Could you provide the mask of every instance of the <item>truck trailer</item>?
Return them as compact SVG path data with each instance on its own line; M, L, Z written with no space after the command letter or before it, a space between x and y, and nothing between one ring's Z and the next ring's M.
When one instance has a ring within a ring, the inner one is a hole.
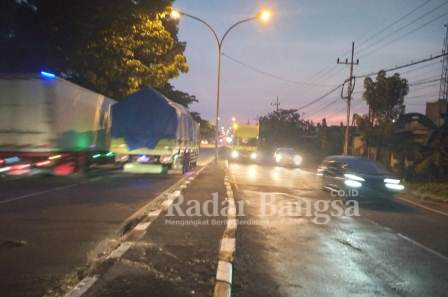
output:
M9 174L14 175L37 172L45 172L57 175L64 175L76 172L84 172L91 164L114 162L114 155L109 152L111 121L111 106L116 102L111 99L58 77L50 73L43 72L39 74L32 74L0 75L0 174Z
M115 154L117 162L123 163L124 172L143 173L162 173L172 170L185 172L196 165L199 152L199 126L192 117L187 108L170 100L152 88L146 87L141 90L124 98L112 107L111 151Z

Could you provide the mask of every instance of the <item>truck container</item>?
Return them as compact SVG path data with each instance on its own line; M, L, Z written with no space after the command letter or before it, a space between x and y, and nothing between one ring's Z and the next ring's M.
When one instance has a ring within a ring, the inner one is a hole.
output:
M111 152L115 153L117 161L123 163L124 171L138 173L163 173L171 169L178 171L185 172L196 165L199 149L199 126L185 107L170 100L152 88L146 87L141 90L123 99L112 107Z
M21 174L33 172L46 172L54 174L69 174L75 171L83 172L92 164L107 162L114 159L113 153L109 153L111 121L111 107L116 101L89 90L49 73L43 72L39 74L0 75L0 174Z

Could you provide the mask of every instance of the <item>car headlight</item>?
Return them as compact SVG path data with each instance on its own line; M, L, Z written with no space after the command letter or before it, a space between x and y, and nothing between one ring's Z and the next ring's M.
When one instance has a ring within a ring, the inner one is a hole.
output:
M238 158L239 156L239 152L237 151L232 151L231 156L233 158Z
M250 154L250 158L254 160L257 158L257 153L253 152Z
M276 162L280 162L282 159L282 155L280 154L276 154L275 157Z
M350 187L355 188L360 188L362 185L362 183L358 181L350 179L346 179L344 182L344 184Z
M302 161L302 157L299 155L295 155L293 159L294 164L297 165L301 165Z
M347 179L355 181L365 181L365 179L361 177L354 174L344 174L344 177Z
M387 183L390 184L400 184L400 180L399 179L385 178L384 181L387 185Z
M393 190L400 191L404 190L404 185L400 184L391 183L387 183L385 184L386 188Z

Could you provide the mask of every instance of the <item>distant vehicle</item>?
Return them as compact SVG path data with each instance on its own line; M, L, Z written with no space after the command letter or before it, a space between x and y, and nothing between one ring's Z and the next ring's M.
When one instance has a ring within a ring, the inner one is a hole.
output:
M275 150L274 157L275 162L277 165L286 166L290 166L297 167L301 165L302 163L302 157L292 148L278 148Z
M237 160L257 161L260 159L260 155L258 151L259 125L257 124L244 124L234 123L232 129L233 127L233 134L232 149L230 155L230 160L239 161Z
M326 189L335 190L351 190L355 189L361 193L368 194L390 193L399 192L405 189L400 179L391 174L384 166L375 161L355 156L346 156L338 155L327 157L317 169L317 174L320 178L322 187Z

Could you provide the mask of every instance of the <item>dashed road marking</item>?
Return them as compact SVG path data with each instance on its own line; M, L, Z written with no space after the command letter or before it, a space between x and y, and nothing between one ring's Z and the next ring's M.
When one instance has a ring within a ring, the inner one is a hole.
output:
M448 261L448 257L424 245L400 233L394 231L390 228L382 225L368 218L365 218L366 220L379 227L384 229L386 231L395 234L399 237L417 246L434 255L443 259L443 260Z
M147 214L148 217L158 217L162 211L163 210L160 209L152 211Z
M142 222L144 223L139 223L138 225L134 227L134 230L139 231L144 231L150 226L151 222Z
M132 247L133 243L129 242L123 242L114 250L111 253L107 258L108 259L113 259L120 258Z
M434 255L446 261L448 261L448 257L422 244L415 241L404 235L400 233L397 233L397 235L401 238L406 240L421 248Z
M448 216L448 213L432 208L410 200L403 198L397 197L394 199L398 200L403 201L406 203L413 204L411 205L417 206L426 210L439 214L444 216Z
M90 276L86 277L79 282L73 289L66 294L65 293L64 297L81 297L98 279L98 275L93 275L95 276Z

